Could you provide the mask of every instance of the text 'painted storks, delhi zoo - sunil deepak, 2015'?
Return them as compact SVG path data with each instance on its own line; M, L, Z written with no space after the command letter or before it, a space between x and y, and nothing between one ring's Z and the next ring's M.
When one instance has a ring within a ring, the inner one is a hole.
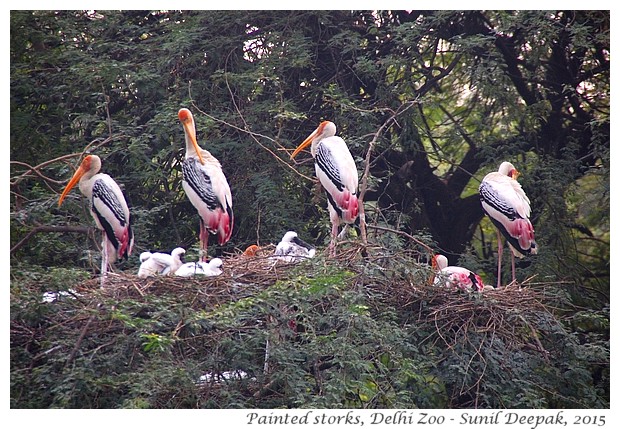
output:
M359 212L358 191L358 173L354 160L345 143L341 137L336 136L336 125L329 121L323 121L314 132L299 145L291 155L291 160L306 147L311 144L311 153L314 159L316 175L326 192L332 228L331 241L329 247L331 256L335 253L335 245L339 226L342 221L346 224L341 233L343 236L349 224L355 223Z
M87 155L82 162L60 196L58 204L60 206L70 191L77 183L81 193L89 200L91 213L98 229L102 231L102 252L101 275L101 286L103 286L109 264L113 263L116 259L128 258L132 251L134 238L131 226L130 212L123 194L119 186L109 175L99 172L101 165L101 159L95 155Z
M183 176L182 186L191 202L198 211L200 218L200 230L201 254L200 258L203 262L208 260L207 250L209 234L217 235L219 246L228 242L232 234L234 222L231 191L229 185L218 160L207 151L199 147L196 138L196 128L192 113L187 108L183 108L177 113L185 132L186 152L185 159L182 164Z
M538 250L534 235L534 229L530 221L530 202L517 179L519 173L510 162L502 162L497 172L492 172L486 175L479 186L480 199L483 210L489 217L497 229L498 245L498 260L497 287L501 286L501 263L503 247L501 234L505 237L511 250L512 276L512 281L515 282L515 255L521 258L528 254L536 254Z

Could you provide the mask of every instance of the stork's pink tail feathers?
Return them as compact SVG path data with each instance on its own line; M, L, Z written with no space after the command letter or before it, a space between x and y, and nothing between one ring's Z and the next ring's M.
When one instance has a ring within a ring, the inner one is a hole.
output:
M529 219L516 219L509 224L507 230L510 235L518 240L519 245L523 250L528 251L533 254L537 254L537 248L534 235L534 230L532 225Z
M476 280L474 285L473 286L476 290L480 292L484 290L484 284L482 279L478 274L472 273L474 275L475 279Z
M117 254L117 258L120 259L131 254L132 246L129 228L124 228L120 237L117 237L119 244L119 248L115 250Z
M220 208L212 212L208 216L208 221L206 224L206 228L212 233L217 233L218 237L218 241L219 245L222 245L229 241L232 234L232 226L231 215L225 211ZM207 235L205 234L204 238L206 239Z
M347 189L345 188L342 193L340 193L336 202L342 211L342 218L344 222L349 224L354 223L358 215L359 211L359 204L357 196L353 194Z
M233 222L232 215L229 215L229 213L223 212L220 219L220 226L218 232L219 245L222 245L229 241L232 234L232 228Z

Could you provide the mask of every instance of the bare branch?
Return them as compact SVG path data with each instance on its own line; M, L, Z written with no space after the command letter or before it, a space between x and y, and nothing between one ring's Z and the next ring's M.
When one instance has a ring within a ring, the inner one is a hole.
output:
M377 225L366 225L370 228L388 232L403 236L421 246L428 251L431 256L435 253L432 248L426 244L417 239L411 235L403 231L393 229Z
M10 249L10 253L14 252L25 245L35 234L43 232L71 232L87 234L91 234L94 229L93 227L77 226L72 226L68 225L62 226L56 226L42 225L35 227L31 230L15 245Z
M15 179L9 185L14 186L27 178L32 177L33 173L41 177L44 181L58 185L62 185L65 181L59 181L45 176L40 170L54 163L77 157L81 158L89 149L96 149L122 137L122 135L117 136L112 136L103 140L99 139L96 139L89 143L82 152L76 152L60 156L46 161L34 167L26 163L19 161L10 161L11 164L25 167L28 169L14 178Z
M259 138L268 140L277 145L280 146L281 150L288 152L292 150L283 147L272 138L256 132L252 131L243 116L243 115L235 102L232 91L228 85L228 81L226 80L227 85L237 112L244 124L244 129L238 126L213 116L200 109L193 100L191 93L191 82L189 86L189 95L192 100L192 107L201 113L214 121L225 125L231 128L249 135L259 146L269 153L280 163L291 170L296 174L305 179L314 182L317 180L301 173L290 164L284 160L273 151L262 143Z
M364 172L361 180L359 197L360 205L360 229L363 243L367 245L367 238L365 214L363 202L368 186L368 177L370 172L371 158L373 150L377 140L384 131L386 129L394 122L396 122L396 118L418 102L416 101L410 101L400 106L399 109L382 124L374 135L368 146L365 159L364 168Z

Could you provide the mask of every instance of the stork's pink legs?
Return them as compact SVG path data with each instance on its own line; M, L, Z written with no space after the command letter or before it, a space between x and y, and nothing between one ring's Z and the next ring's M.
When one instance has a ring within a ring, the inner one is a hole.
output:
M501 287L501 265L503 249L503 239L498 229L497 231L496 229L498 241L498 257L497 288ZM512 280L512 284L516 284L515 256L511 248L510 250L511 258Z
M338 234L338 223L334 222L332 224L331 240L329 246L329 253L330 257L334 257L335 255L335 250L336 242Z
M109 259L107 241L107 237L105 231L102 231L102 255L101 270L100 285L103 289L107 276L107 272Z
M200 222L200 231L199 235L200 239L200 254L199 259L203 262L208 262L208 248L207 250L208 245L209 233L205 226L204 222L201 217Z
M501 264L503 249L503 245L502 241L503 239L498 229L497 231L496 229L498 241L498 260L497 281L497 288L501 288Z

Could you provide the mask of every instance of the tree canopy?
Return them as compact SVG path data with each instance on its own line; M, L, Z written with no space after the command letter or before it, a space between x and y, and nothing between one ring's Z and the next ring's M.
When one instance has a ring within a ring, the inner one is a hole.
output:
M60 209L57 196L86 151L101 156L104 170L121 184L132 210L136 240L135 251L198 247L198 215L181 188L184 139L176 112L187 106L196 118L199 144L218 158L232 188L235 216L233 237L219 252L237 253L253 243L275 243L289 229L321 248L329 241L328 215L310 156L289 160L290 153L323 119L334 122L356 160L360 175L369 240L393 250L413 250L421 242L480 273L489 284L495 284L496 234L480 205L478 186L484 175L509 159L521 172L520 182L530 198L539 254L517 262L518 277L555 285L570 297L564 312L582 309L603 315L609 309L610 209L610 11L12 11L10 17L10 207L12 281L21 282L29 267L74 267L95 273L98 265L97 240L85 200L75 191ZM133 271L139 263L136 255L118 268Z

